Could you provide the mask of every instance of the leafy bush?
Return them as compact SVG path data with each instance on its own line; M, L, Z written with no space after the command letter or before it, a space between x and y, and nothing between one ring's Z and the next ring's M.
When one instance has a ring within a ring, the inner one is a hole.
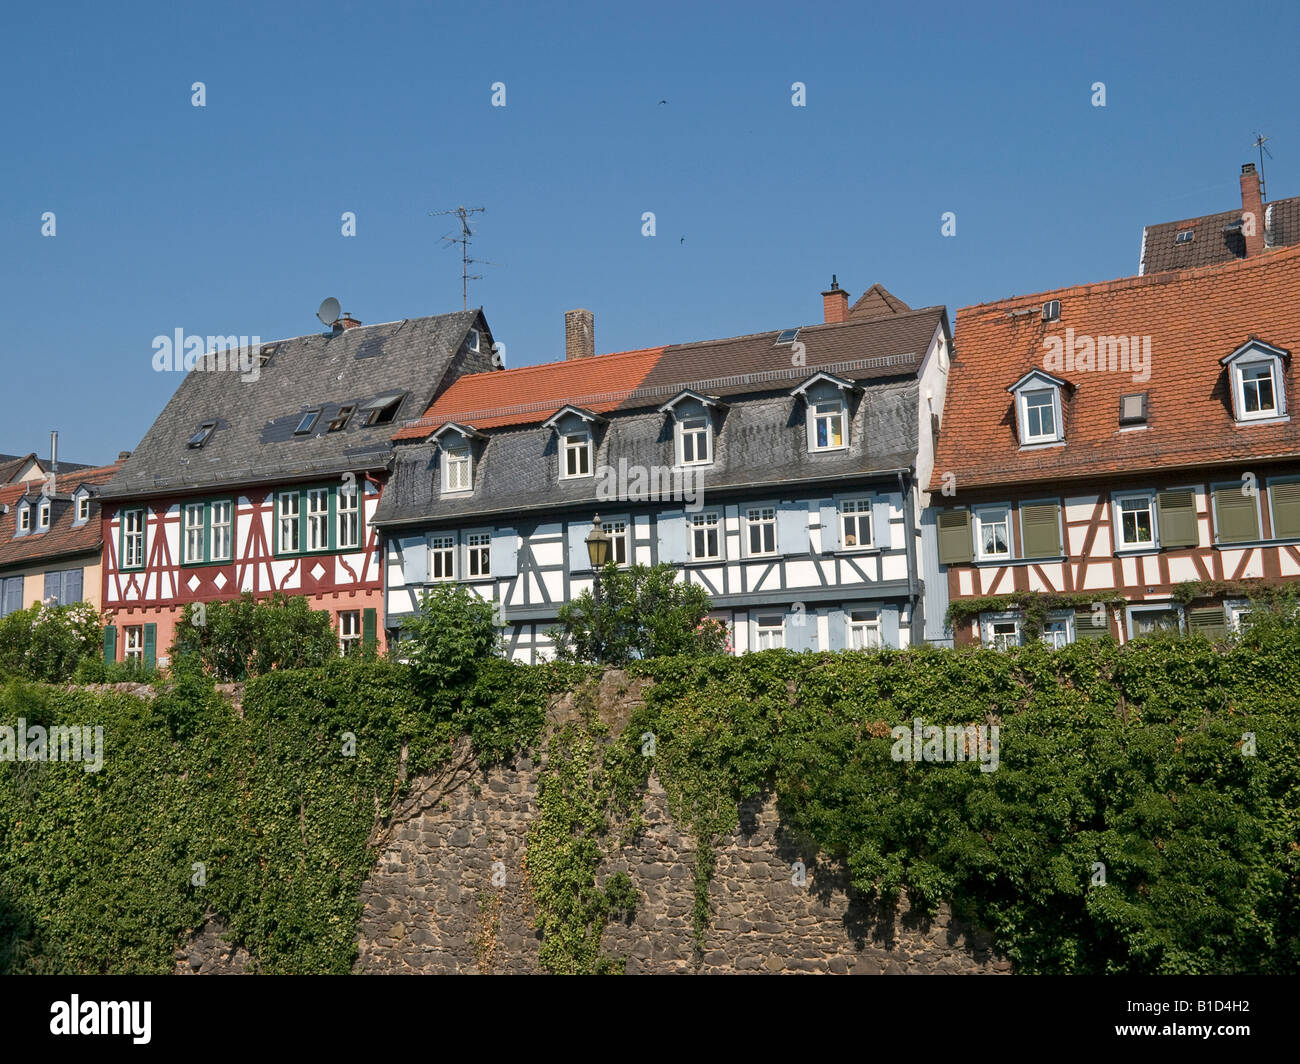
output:
M477 663L498 653L501 639L494 615L493 604L462 585L436 585L424 593L418 614L403 624L401 641L396 650L426 686L435 690L454 686L473 672Z
M182 620L178 623L171 651L172 662L187 655L195 655L218 682L236 682L259 676L275 669L307 668L321 665L338 655L338 645L328 613L311 609L306 598L277 593L266 599L255 599L247 592L236 600L189 606Z
M698 586L677 581L677 569L669 564L620 568L610 562L600 574L600 606L590 591L558 607L559 624L547 633L555 642L557 660L602 663L621 667L634 660L683 655L696 656L724 653L728 638L726 626L705 616L713 606L706 592Z
M0 620L0 670L43 682L63 682L70 678L82 660L102 653L100 619L96 610L86 602L60 606L38 604L15 612Z

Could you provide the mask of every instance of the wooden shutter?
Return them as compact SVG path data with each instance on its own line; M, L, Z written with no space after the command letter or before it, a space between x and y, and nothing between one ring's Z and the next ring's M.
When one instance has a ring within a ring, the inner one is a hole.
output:
M1243 493L1240 484L1215 489L1214 494L1218 543L1250 542L1260 539L1255 496Z
M116 628L112 625L107 625L103 631L103 654L105 663L110 664L116 662Z
M886 550L892 547L891 503L888 495L877 495L872 500L872 546Z
M1023 558L1049 558L1062 556L1060 528L1060 503L1048 502L1020 506Z
M1279 483L1271 483L1269 487L1272 503L1272 514L1273 522L1272 535L1273 539L1290 538L1300 538L1300 481L1287 481Z
M1163 548L1199 546L1199 531L1194 492L1190 490L1157 492L1158 539Z
M973 560L973 545L971 531L970 512L965 509L939 511L936 516L936 525L938 537L939 561L945 565L969 563Z
M76 603L82 601L83 593L83 571L79 568L64 571L63 590L63 603Z
M828 554L840 549L840 517L836 500L820 502L821 544L821 553Z
M156 623L148 623L143 626L143 651L145 668L152 669L156 668L156 643L157 627Z
M568 545L569 569L571 573L588 571L592 570L590 558L586 544L586 535L593 529L593 523L589 522L569 522L568 527Z
M900 616L899 606L893 605L885 605L880 612L881 638L882 648L900 648L899 638Z
M782 555L807 555L810 551L810 540L808 528L808 511L807 504L802 502L781 502L777 512L777 548Z
M817 612L804 609L795 609L785 617L786 647L795 651L814 650L818 620Z
M375 608L367 608L362 610L362 648L367 651L373 651L377 644L377 612Z
M62 574L58 570L44 573L44 589L42 601L46 602L53 597L55 604L62 604L61 594L62 590Z
M490 557L490 572L493 577L510 578L518 574L518 534L515 528L493 529L491 536Z
M834 651L846 649L847 621L847 612L840 608L833 608L827 613L828 625L828 649Z
M396 542L400 553L403 572L403 581L405 585L417 585L427 581L428 567L428 538L422 534L417 536L400 537Z
M1200 633L1210 639L1218 639L1226 637L1228 630L1224 610L1221 605L1192 608L1188 610L1188 619L1189 629L1192 634Z
M685 562L687 558L687 532L685 511L670 511L659 515L657 521L658 561L672 563ZM723 547L725 532L725 522L720 518L718 527L719 547Z
M1097 641L1110 633L1109 609L1101 614L1096 614L1090 609L1076 609L1074 617L1075 641Z

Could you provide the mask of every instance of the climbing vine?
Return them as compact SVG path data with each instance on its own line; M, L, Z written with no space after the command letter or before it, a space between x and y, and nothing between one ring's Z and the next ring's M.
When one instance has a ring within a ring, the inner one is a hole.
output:
M1122 614L1127 602L1123 599L1090 593L1025 592L961 599L951 601L944 619L947 627L950 631L958 624L968 622L983 613L1003 612L1017 610L1023 612L1022 628L1026 639L1036 639L1042 633L1051 611L1084 609L1093 611L1100 604Z

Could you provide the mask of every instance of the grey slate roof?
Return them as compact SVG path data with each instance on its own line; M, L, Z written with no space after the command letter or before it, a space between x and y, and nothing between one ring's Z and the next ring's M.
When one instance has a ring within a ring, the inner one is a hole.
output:
M336 474L348 470L380 469L389 459L393 426L420 414L446 385L461 373L490 371L492 339L480 310L471 310L266 342L276 350L256 381L243 381L238 371L195 368L186 377L117 476L101 492L103 498L121 498ZM329 434L325 427L343 404L361 404L389 393L406 393L392 423L366 427L359 409L345 429ZM186 443L202 422L217 419L218 427L202 448L190 449ZM324 408L312 432L298 437L294 432L307 409ZM464 343L471 326L480 330L479 352L470 352Z
M1225 227L1241 221L1242 211L1238 208L1230 211L1149 226L1144 228L1143 259L1139 269L1145 274L1225 263L1246 257L1245 239L1239 229L1225 233ZM1266 247L1289 246L1300 242L1300 196L1265 203L1266 229ZM1177 234L1190 229L1195 235L1189 243L1175 244Z

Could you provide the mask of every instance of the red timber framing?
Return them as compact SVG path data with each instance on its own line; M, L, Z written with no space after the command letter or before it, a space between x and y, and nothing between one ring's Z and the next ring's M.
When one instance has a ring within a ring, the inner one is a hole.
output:
M107 623L120 629L155 623L159 663L165 664L177 624L191 603L230 600L247 591L260 598L277 591L309 598L311 607L328 612L337 630L341 613L357 613L349 621L372 631L382 651L383 584L381 538L372 521L383 486L382 478L357 473L352 480L312 481L299 484L232 488L106 503L102 516L104 544L101 594ZM298 547L308 547L306 503L307 492L327 489L329 541L326 548L294 550L279 541L277 499L297 493L299 517L303 522ZM131 512L144 512L144 564L136 568L124 566L124 521ZM354 485L360 496L356 547L342 545L338 494ZM230 503L230 547L227 561L214 546L211 503ZM205 522L193 560L185 560L187 505L196 517L201 503ZM119 635L114 656L121 661L126 643Z

